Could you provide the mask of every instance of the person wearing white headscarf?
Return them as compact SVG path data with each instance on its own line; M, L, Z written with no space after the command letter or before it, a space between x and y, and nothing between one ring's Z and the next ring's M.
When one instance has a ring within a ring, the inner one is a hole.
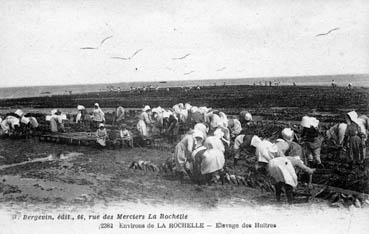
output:
M190 111L190 120L192 123L194 125L198 123L202 123L205 122L205 117L203 112L201 112L199 108L195 106L193 106Z
M185 104L187 105L183 105L183 103L180 103L173 106L173 108L174 112L177 117L179 122L184 123L186 123L187 122L189 110L191 109L191 105L187 103Z
M116 117L115 121L117 125L118 125L122 124L125 118L125 110L122 106L118 106L116 109Z
M185 123L187 120L188 115L188 111L185 108L183 104L184 103L180 103L175 105L174 104L173 109L174 113L176 116L179 122Z
M312 164L314 160L317 165L317 167L324 167L322 163L321 162L320 156L322 141L323 140L319 132L319 120L313 117L305 116L304 116L301 121L301 125L303 129L301 136L302 137L305 144L307 153L307 157L311 165Z
M257 162L262 163L267 163L272 159L276 157L284 156L283 153L279 150L277 146L269 141L264 139L264 140L261 139L257 136L253 136L251 140L251 146L255 147L255 153L257 161Z
M298 184L296 172L294 167L298 167L310 174L314 173L314 170L304 165L301 159L297 156L286 157L279 149L276 145L266 140L263 140L256 136L252 136L249 146L255 147L255 153L257 161L261 164L263 168L267 169L268 173L274 180L277 201L279 201L282 190L284 188L287 197L288 203L292 203L293 199L293 190ZM248 147L247 145L244 147Z
M365 115L360 115L358 118L359 123L361 124L361 128L363 128L362 131L364 135L365 133L366 138L369 132L369 117Z
M244 127L248 125L252 122L253 119L251 113L247 111L243 110L245 111L241 111L239 115L239 119L242 126Z
M163 114L163 124L164 132L168 138L169 142L173 143L176 142L177 142L179 134L179 127L178 120L175 115L171 112L169 111L165 111Z
M205 146L201 145L198 146L198 147L194 149L191 155L193 161L191 171L191 180L196 183L198 184L202 184L206 183L206 179L207 179L202 173L201 171L202 165L201 165L204 158L204 154L207 149Z
M137 128L140 133L141 136L145 137L149 137L151 132L151 126L152 122L150 114L151 113L151 109L150 106L146 105L143 109L141 114L140 114L138 123L137 124Z
M281 131L282 139L277 139L275 144L278 148L284 155L289 156L297 157L302 160L306 161L303 154L302 147L297 143L293 141L294 137L294 131L290 128L285 128Z
M159 112L153 108L152 111L150 118L151 116L151 135L154 137L159 136L161 132L162 126L159 114Z
M209 129L205 124L201 123L197 123L196 125L195 123L194 130L196 130L201 131L203 134L204 140L207 136L207 132L208 134Z
M120 139L123 147L123 145L125 145L130 146L128 147L133 148L133 137L131 131L128 130L126 124L123 124L119 126Z
M51 132L56 132L60 131L63 132L65 131L64 128L63 120L66 120L66 115L61 113L58 109L54 109L52 110L51 111L51 115L46 116L46 120L49 121L50 121L50 128Z
M18 132L20 134L24 137L27 138L32 134L33 130L37 128L39 125L36 118L31 116L28 117L28 116L23 115L20 119L20 128Z
M211 113L207 113L205 116L206 123L210 124L209 125L210 131L211 132L215 131L216 128L223 125L221 124L223 123L221 119L218 114L213 113L215 112L209 112Z
M219 149L223 152L224 156L225 157L229 157L231 154L230 148L229 147L231 142L230 141L230 136L229 129L224 127L219 127L214 131L213 135L219 139L220 139L221 142L223 146L223 147Z
M188 112L192 107L192 105L188 103L185 103L184 107Z
M298 182L297 177L296 170L300 169L305 172L309 175L309 188L312 180L312 174L314 173L315 169L310 168L306 166L301 159L297 156L288 156L286 157L282 156L271 159L268 163L268 169L269 175L273 178L274 182L275 189L276 195L276 201L280 201L281 192L283 187L285 191L288 203L291 204L293 201L293 189L297 187Z
M354 161L362 161L365 157L364 153L365 151L365 141L366 137L364 133L363 134L364 130L362 125L358 119L358 114L354 111L350 111L352 112L347 113L346 118L347 126L345 136L345 141L344 145L348 148L347 153L348 158Z
M14 112L18 117L19 115L19 119L20 118L24 116L24 112L20 109L18 109Z
M205 141L203 146L197 148L193 151L192 156L194 161L193 168L193 175L192 180L200 184L206 183L210 183L212 179L215 174L223 169L225 163L224 150L224 146L221 140L219 134L207 137Z
M219 129L218 129L214 132L214 136L208 136L205 140L204 145L207 149L208 154L204 155L207 159L203 162L205 162L204 166L202 166L202 172L203 174L210 173L214 171L218 170L223 167L224 163L224 157L225 147L222 141L223 136L224 138L224 133Z
M106 141L108 137L108 135L105 127L103 123L101 123L100 122L99 127L96 132L96 139L98 146L103 147L107 146L106 145Z
M84 121L86 113L86 110L84 106L82 105L78 105L77 108L77 112L78 110L76 117L76 123L80 123Z
M344 149L344 142L347 126L347 124L345 123L337 123L328 129L325 134L328 143L334 144L332 145L335 147L337 147L337 152L336 150L337 155L339 158L343 158L347 156L346 153L346 151Z
M191 170L189 164L193 161L191 156L192 152L196 147L196 145L197 145L201 144L204 138L203 139L203 134L199 131L193 131L193 132L186 134L178 144L176 145L174 155L175 160L176 164L176 171L180 174L182 178L186 174L192 174L188 172Z
M36 118L31 116L32 117L28 117L30 121L30 123L32 127L32 128L36 128L40 125L39 124Z
M335 145L343 145L343 143L347 127L347 124L345 123L340 123L336 124L326 131L326 135L327 139L332 141Z
M7 134L11 134L12 131L16 129L15 128L20 126L20 119L14 116L8 115L1 123L1 127L4 133Z
M228 127L230 130L230 135L231 139L233 139L241 133L242 129L242 127L240 121L236 118L230 118L228 121Z
M223 112L219 112L220 122L219 126L220 125L222 127L223 127L227 128L228 126L228 120L227 115Z
M94 106L93 114L92 118L94 125L95 128L99 128L98 127L100 123L104 123L105 121L105 115L103 111L101 109L98 103L95 103Z
M28 125L30 122L30 118L28 117L23 116L20 118L20 122L25 125Z

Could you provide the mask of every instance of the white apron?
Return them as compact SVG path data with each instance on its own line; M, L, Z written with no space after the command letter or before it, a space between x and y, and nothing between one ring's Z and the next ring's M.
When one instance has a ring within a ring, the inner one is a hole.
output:
M148 132L146 124L144 120L139 120L137 124L137 128L141 135L144 136L148 136Z
M268 164L269 174L273 177L276 182L283 182L294 187L296 187L298 183L297 178L297 176L294 168L291 162L285 157L279 157L277 158L271 159Z
M206 151L203 153L204 158L201 163L201 174L206 174L214 172L223 168L225 163L225 160L223 152L217 149L210 149Z

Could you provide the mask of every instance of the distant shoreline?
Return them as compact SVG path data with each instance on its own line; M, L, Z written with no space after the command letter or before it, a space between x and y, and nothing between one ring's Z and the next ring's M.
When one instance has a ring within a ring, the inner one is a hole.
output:
M369 78L369 74L363 74L360 73L356 74L343 74L321 75L312 75L302 76L304 75L296 76L286 76L264 77L253 77L235 78L237 77L231 78L220 78L198 79L176 80L170 80L160 79L157 81L134 81L110 82L112 83L107 82L87 84L64 84L48 85L14 86L0 87L0 89L19 88L45 87L62 87L85 86L83 85L91 86L95 86L95 85L99 86L101 85L105 86L114 85L112 86L123 84L150 84L148 83L157 84L155 83L161 84L183 82L191 82L197 83L206 82L204 83L212 82L216 82L227 81L231 82L235 80L243 80L248 82L245 83L250 83L249 81L257 81L282 80L301 79L308 78L312 79L317 78L315 79L327 78L331 79L343 77L347 78L348 77L354 77L355 80L358 77L364 77ZM318 81L316 86L320 86Z
M128 90L132 87L153 86L155 87L166 88L197 86L213 86L215 85L220 86L225 85L229 86L240 85L253 85L253 84L265 86L266 82L269 86L269 82L278 81L280 86L292 86L295 81L297 86L314 86L319 87L330 86L333 79L338 86L346 87L348 83L352 83L353 87L369 87L369 74L347 74L349 75L315 76L278 77L254 78L228 79L191 80L167 81L162 80L158 81L146 82L142 81L138 82L124 82L111 84L107 83L97 84L73 85L55 86L39 86L17 87L0 88L0 99L9 99L31 97L40 97L60 95L81 94L107 91L108 87L113 87L113 89Z

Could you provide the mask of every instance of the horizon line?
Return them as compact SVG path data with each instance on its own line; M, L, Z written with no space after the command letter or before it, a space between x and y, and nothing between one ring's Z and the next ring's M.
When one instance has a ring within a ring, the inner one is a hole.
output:
M294 75L284 76L272 76L250 77L244 77L236 78L238 77L228 78L215 78L195 79L173 80L167 80L163 79L163 80L150 81L146 80L134 81L123 81L115 82L93 83L86 83L64 84L44 85L40 85L18 86L8 86L0 87L0 89L9 88L16 88L37 87L45 87L66 86L73 86L84 85L88 86L93 85L105 85L110 84L110 85L122 83L151 83L149 82L155 83L164 82L193 81L197 81L222 80L243 79L274 79L278 78L281 79L297 77L316 77L337 76L360 76L369 75L369 73L346 73L344 74L333 74L327 75L329 74L321 75L300 75L292 76Z

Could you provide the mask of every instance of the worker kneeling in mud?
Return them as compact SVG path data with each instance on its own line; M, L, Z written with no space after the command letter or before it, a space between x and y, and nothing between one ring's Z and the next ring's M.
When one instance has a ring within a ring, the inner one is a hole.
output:
M240 134L242 130L242 126L240 122L237 118L233 117L231 117L228 121L228 127L230 131L230 136L233 141L239 134Z
M209 149L204 146L201 146L194 150L192 154L193 159L192 174L192 178L191 176L192 181L200 185L205 183L211 184L212 182L216 182L221 175L220 175L223 171L224 163L225 165L225 160L223 152L218 149L213 148Z
M267 140L262 140L257 136L253 136L247 135L246 138L247 140L244 146L245 147L249 148L254 150L256 158L256 165L257 169L261 169L266 172L273 178L275 187L276 197L277 201L280 201L282 190L284 189L289 204L293 203L293 190L298 184L295 168L299 168L311 175L315 170L308 167L304 165L304 164L299 156L285 156L283 152L279 149L277 145L272 143Z
M54 133L59 131L60 132L65 132L64 123L63 125L63 120L66 120L66 116L63 114L57 109L53 109L51 112L51 115L46 116L46 120L49 121L50 121L50 131Z
M133 136L131 132L127 129L127 125L123 124L121 125L120 125L119 129L121 144L122 148L124 146L129 146L127 147L133 148Z
M103 123L100 123L98 127L99 127L96 132L96 136L97 146L102 148L106 147L106 140L108 139L108 135L105 127Z
M203 146L199 145L192 153L192 162L191 172L192 176L191 177L192 181L200 185L208 183L216 182L221 176L225 162L224 154L225 150L224 145L222 141L223 135L221 130L216 130L214 136L207 137L205 141Z
M30 117L22 116L20 120L20 133L23 137L28 138L32 134L33 130L37 128L38 127L38 123L36 118L31 116Z
M204 136L202 132L198 131L194 130L196 131L192 131L188 132L176 146L175 149L174 156L176 164L176 174L179 175L181 182L186 174L191 178L191 164L193 160L191 156L192 153L195 148L197 148L202 145L202 143L204 140Z
M20 122L19 118L15 117L16 116L8 115L10 116L6 116L4 120L0 123L3 134L12 135L20 126Z

